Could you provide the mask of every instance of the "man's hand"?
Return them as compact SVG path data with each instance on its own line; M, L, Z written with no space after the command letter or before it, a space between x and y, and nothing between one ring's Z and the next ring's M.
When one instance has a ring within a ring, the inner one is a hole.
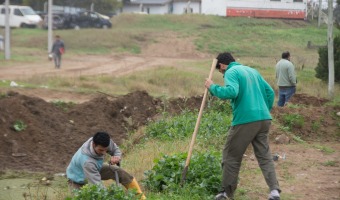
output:
M115 164L119 163L121 159L121 157L119 156L112 156L110 160L110 164L114 165Z
M208 90L213 83L213 81L209 79L206 79L205 86Z

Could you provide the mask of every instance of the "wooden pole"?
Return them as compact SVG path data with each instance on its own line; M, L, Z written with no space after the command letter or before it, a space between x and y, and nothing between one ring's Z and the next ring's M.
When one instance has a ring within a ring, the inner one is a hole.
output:
M208 93L208 89L206 87L204 93L204 94L200 109L196 123L189 148L188 155L186 160L185 167L182 173L182 177L181 184L183 186L185 182L186 178L186 176L190 162L191 157L194 144L199 127L200 122L205 104ZM215 59L214 58L211 67L211 69L209 75L209 79L212 79L212 75L217 63L217 60Z
M328 93L330 98L333 99L334 97L334 53L333 34L333 0L328 0L328 68L329 74Z

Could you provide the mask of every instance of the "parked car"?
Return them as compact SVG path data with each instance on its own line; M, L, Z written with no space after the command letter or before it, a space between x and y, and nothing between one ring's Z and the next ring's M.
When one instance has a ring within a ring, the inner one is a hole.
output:
M76 14L58 13L54 13L53 16L53 29L68 29L93 28L104 28L104 29L113 27L109 17L96 12L87 11L83 11ZM45 15L44 19L43 28L47 29L48 27L48 15Z
M31 7L27 6L10 5L9 8L9 26L12 27L28 27L35 28L42 20L42 18L37 14L35 12ZM5 7L4 5L0 5L0 26L5 26Z

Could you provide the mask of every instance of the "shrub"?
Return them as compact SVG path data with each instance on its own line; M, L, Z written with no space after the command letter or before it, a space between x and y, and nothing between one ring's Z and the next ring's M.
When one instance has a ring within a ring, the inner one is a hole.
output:
M219 189L221 178L221 169L220 160L221 154L214 152L207 152L194 155L191 158L190 165L186 177L185 188L190 188L191 192L205 196L217 193ZM146 180L145 178L143 182L148 189L152 191L158 192L162 192L175 193L180 192L182 189L180 185L182 177L182 173L184 168L187 155L186 153L181 153L171 156L165 155L160 159L155 161L155 166L151 170L145 171Z
M148 124L146 131L147 136L151 137L165 140L185 138L193 134L198 115L198 111L193 112L186 110L179 115L174 117L162 118L161 120ZM209 140L212 137L220 136L225 136L230 125L232 120L230 104L225 101L217 100L219 101L209 102L205 112L204 112L200 122L199 133L197 137L199 139Z
M136 191L130 190L126 190L113 184L106 188L104 188L98 185L88 184L84 186L79 190L76 190L73 197L69 197L65 199L68 200L113 200L111 199L118 200L139 200L140 196L136 195Z
M315 69L316 73L315 77L320 79L324 81L328 81L329 72L328 67L328 48L326 47L322 47L321 49L320 47L318 51L319 55L319 61L317 66ZM334 81L336 82L340 82L340 35L339 35L334 38Z
M290 131L291 130L294 128L299 128L303 127L304 123L304 119L303 116L302 116L298 114L285 114L283 117L283 119L284 125L288 126Z

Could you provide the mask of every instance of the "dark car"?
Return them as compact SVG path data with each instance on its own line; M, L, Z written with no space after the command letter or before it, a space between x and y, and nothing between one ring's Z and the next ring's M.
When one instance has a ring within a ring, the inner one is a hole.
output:
M54 13L53 16L53 29L67 29L94 28L104 28L104 29L113 27L109 17L100 14L96 12L87 11L83 11L76 14L58 13ZM43 28L47 29L48 27L48 18L47 14L44 18Z

